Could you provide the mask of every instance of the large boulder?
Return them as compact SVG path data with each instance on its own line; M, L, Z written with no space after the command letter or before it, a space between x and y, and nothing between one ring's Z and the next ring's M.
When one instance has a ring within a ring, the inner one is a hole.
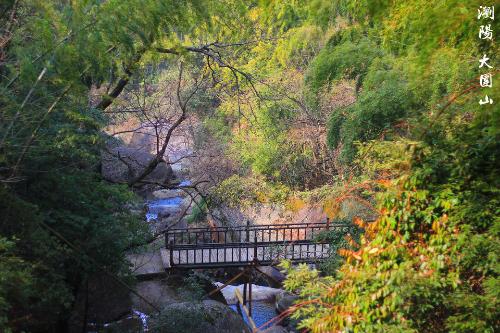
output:
M178 302L184 301L178 291L179 289L170 285L164 280L150 280L148 281L142 281L136 284L135 288L137 293L138 294L132 293L130 294L132 306L135 309L146 314L152 314L156 310L155 308L162 308ZM139 298L137 294L141 295Z
M280 313L284 312L285 311L291 307L298 298L298 296L292 294L285 291L283 291L278 294L277 294L275 299L276 305L276 310Z
M276 296L282 292L282 290L274 288L252 284L252 300L255 301L274 300ZM234 292L238 289L243 296L244 285L235 286L231 285L226 285L221 291L228 304L237 304L237 299ZM224 285L218 281L213 284L218 287L222 287Z
M270 287L276 288L280 288L286 278L286 277L280 270L275 267L271 266L258 266L258 270L262 273L264 279Z
M287 310L298 300L298 296L287 292L283 291L277 295L276 294L275 304L277 312L281 313ZM299 322L298 320L290 318L291 317L286 317L280 324L285 326L289 332L298 332L297 326Z
M129 290L112 278L105 274L95 274L88 278L87 283L83 283L77 294L75 302L68 321L68 327L67 331L71 333L80 333L84 329L85 323L94 323L100 325L121 319L129 315L131 311L132 305L129 295Z
M103 178L109 181L117 183L126 183L142 173L155 156L149 152L136 148L132 148L124 146L119 146L115 147L108 147L101 155L102 162L101 165L101 171ZM165 184L174 176L171 167L166 162L161 162L156 167L144 180L150 182Z
M164 308L161 313L150 320L149 327L149 331L153 333L249 333L250 330L241 317L227 306L219 302L211 300L205 300L200 302L185 302L172 304Z

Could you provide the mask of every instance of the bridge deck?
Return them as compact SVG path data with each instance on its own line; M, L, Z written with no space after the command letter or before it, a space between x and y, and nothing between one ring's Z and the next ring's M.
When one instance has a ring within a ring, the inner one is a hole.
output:
M225 227L209 228L176 229L165 232L166 250L162 252L162 258L167 267L198 268L211 268L233 266L245 266L257 263L261 265L270 265L275 264L284 259L288 259L295 263L307 262L314 263L326 259L329 254L329 243L318 236L325 230L337 230L341 232L347 231L347 225L332 225L328 223L275 225L262 225L231 228Z

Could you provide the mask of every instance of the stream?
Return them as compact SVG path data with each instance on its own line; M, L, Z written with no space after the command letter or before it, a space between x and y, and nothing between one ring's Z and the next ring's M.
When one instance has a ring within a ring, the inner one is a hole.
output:
M252 318L254 322L257 327L263 330L268 328L273 325L269 324L262 326L277 315L275 309L275 305L273 301L254 301L252 304ZM236 312L238 312L236 303L228 306ZM249 324L248 319L245 313L243 311L243 318L246 323Z

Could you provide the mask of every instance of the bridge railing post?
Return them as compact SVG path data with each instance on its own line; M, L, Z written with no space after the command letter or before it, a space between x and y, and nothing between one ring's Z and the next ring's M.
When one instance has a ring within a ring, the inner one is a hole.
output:
M253 261L256 262L257 262L258 258L257 257L258 250L257 252L257 235L255 232L254 237L254 256Z
M250 225L250 221L248 219L246 222L246 242L248 243L250 238L249 229Z
M326 219L326 230L329 230L330 226L330 219L328 216Z

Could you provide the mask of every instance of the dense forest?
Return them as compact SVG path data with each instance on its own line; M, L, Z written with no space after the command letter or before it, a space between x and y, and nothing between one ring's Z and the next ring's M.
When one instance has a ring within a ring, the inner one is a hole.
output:
M253 1L155 0L1 0L0 5L0 332L65 332L77 294L90 276L102 272L130 286L134 284L125 255L131 248L150 243L153 235L134 208L141 205L140 192L148 183L148 175L167 158L172 132L190 131L197 156L196 173L210 176L196 188L196 204L188 221L203 224L220 206L247 207L260 203L279 205L293 212L309 206L319 207L332 220L351 224L349 236L326 234L332 246L331 258L316 269L283 261L280 267L288 273L285 288L301 296L290 312L305 332L496 332L500 330L500 269L498 258L500 251L500 92L496 74L500 65L496 34L500 33L499 18L479 14L482 7L496 5L493 1L463 0L257 0ZM132 177L123 181L106 180L101 171L103 152L115 138L109 128L132 119L132 110L142 110L140 121L153 118L170 124L160 136L155 156L141 172L130 171ZM490 73L490 86L481 84L484 73ZM176 106L160 106L158 95ZM478 32L486 26L493 38ZM197 123L187 131L188 120ZM160 184L170 189L177 184Z

